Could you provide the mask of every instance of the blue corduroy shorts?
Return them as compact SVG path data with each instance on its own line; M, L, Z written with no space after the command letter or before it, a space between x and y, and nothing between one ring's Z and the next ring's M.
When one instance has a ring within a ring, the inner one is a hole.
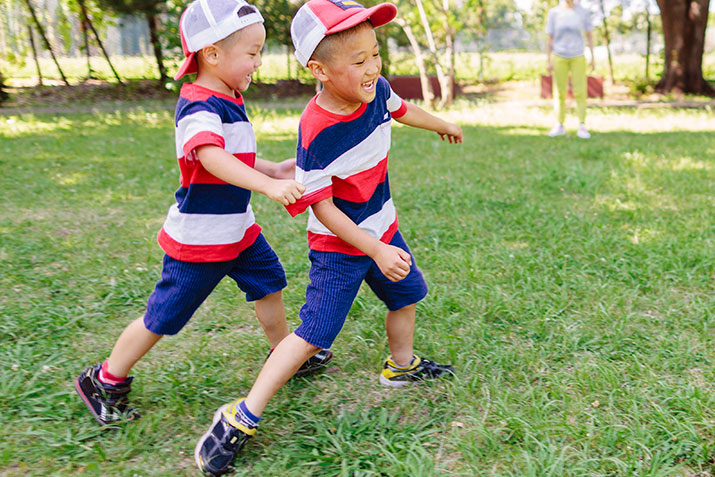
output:
M282 290L287 284L285 274L277 256L261 233L252 245L243 251L233 260L218 262L205 262L199 263L180 261L165 255L161 277L148 301L144 321L145 327L154 333L162 335L172 335L178 333L223 278L229 276L245 294L247 301L258 300L272 293Z
M329 348L341 330L350 309L363 281L364 280L389 309L395 311L418 302L427 295L428 289L426 282L413 257L411 269L405 278L396 282L389 281L370 257L349 255L336 252L320 252L311 250L309 254L311 265L309 274L310 282L306 291L306 302L300 310L301 325L294 331L296 335L313 345L322 348ZM412 254L398 230L390 243Z

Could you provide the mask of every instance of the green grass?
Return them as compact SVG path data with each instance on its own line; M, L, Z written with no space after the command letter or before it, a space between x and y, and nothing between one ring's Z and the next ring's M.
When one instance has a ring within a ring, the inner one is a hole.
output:
M360 293L344 329L334 345L336 372L289 383L269 405L259 435L246 446L239 475L540 476L707 476L715 472L715 306L713 230L715 147L713 113L703 110L588 110L593 139L544 137L553 119L547 108L460 102L446 116L464 125L465 144L446 145L434 134L399 126L394 128L390 178L403 232L430 284L431 292L418 308L416 350L434 359L457 365L457 379L404 390L384 390L376 377L387 351L381 303L365 288ZM140 314L159 274L162 253L154 240L177 186L171 111L159 103L114 113L0 116L2 206L0 210L0 465L1 475L195 475L192 448L219 405L247 392L265 357L267 344L251 309L226 279L178 336L164 339L134 369L133 403L144 413L142 419L112 432L99 429L72 389L72 381L85 366L106 358L121 329ZM289 280L285 300L291 326L296 326L308 274L304 216L294 219L263 196L254 196L255 213L286 268ZM266 107L251 109L260 149L267 159L293 156L299 111Z
M486 53L484 65L484 79L496 82L534 80L547 72L545 54L541 52L512 51ZM259 70L258 77L261 81L271 83L282 79L299 77L304 83L313 81L307 70L299 65L291 53L290 58L290 73L285 51L273 50L263 55L263 65ZM150 79L159 77L153 56L133 57L112 57L112 63L122 78L130 80ZM643 78L645 71L645 59L641 56L632 54L614 55L614 79L621 83ZM461 52L456 55L455 63L457 80L469 84L477 82L479 67L479 55L471 52ZM0 59L0 69L7 78L9 84L26 83L35 79L37 74L34 62L28 60L23 65L11 64ZM72 84L80 83L87 75L86 59L81 57L59 59L61 67ZM392 52L390 56L391 74L418 74L413 55L406 52ZM112 82L116 81L104 57L93 57L91 63L97 77ZM40 60L43 77L60 81L59 73L52 59L44 58ZM704 55L702 68L705 78L712 80L715 76L715 51ZM663 70L663 59L657 55L652 55L650 69L651 80L655 81ZM610 76L606 60L598 60L595 74L605 77ZM179 67L178 59L167 58L165 65L171 77Z

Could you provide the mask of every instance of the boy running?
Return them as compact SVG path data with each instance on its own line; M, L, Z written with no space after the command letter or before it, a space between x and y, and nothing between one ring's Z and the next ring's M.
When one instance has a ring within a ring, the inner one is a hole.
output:
M157 240L165 253L161 278L149 299L144 316L131 323L121 334L107 360L84 370L75 382L75 389L101 426L139 417L138 412L128 406L128 395L132 378L128 376L130 370L163 336L177 334L222 279L228 275L255 305L256 315L273 349L289 334L281 292L286 285L285 273L276 255L261 233L250 204L251 191L259 192L284 205L294 204L304 192L304 186L292 179L295 167L294 159L275 163L256 158L256 141L240 92L248 88L252 75L261 64L261 52L265 39L263 19L257 9L242 0L197 0L186 9L180 20L180 34L186 59L174 79L197 72L196 81L182 85L175 116L176 148L182 181ZM309 374L324 368L332 358L330 350L323 350L301 363L295 374Z
M286 207L293 217L309 208L308 232L311 266L305 304L300 311L302 324L279 344L264 366L247 397L221 407L215 414L211 427L200 439L195 450L195 461L204 474L217 475L225 473L248 438L256 433L258 423L267 403L303 362L322 348L329 347L340 331L363 280L388 307L385 323L391 355L385 361L379 380L384 385L394 387L453 374L453 368L413 355L413 342L416 304L426 296L427 285L400 233L388 182L387 163L390 144L390 123L392 118L404 124L434 131L451 143L461 143L463 136L460 126L443 121L415 105L403 102L380 75L381 63L374 28L391 21L396 16L396 6L384 3L368 9L351 0L310 0L299 9L292 23L291 33L298 60L323 84L323 90L310 101L300 120L296 179L307 187L303 196Z

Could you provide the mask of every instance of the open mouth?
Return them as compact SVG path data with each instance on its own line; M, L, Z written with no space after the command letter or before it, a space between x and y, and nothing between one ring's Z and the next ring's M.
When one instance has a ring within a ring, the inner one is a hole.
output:
M368 91L372 91L374 88L375 84L375 80L370 80L372 81L363 82L361 85L364 90Z

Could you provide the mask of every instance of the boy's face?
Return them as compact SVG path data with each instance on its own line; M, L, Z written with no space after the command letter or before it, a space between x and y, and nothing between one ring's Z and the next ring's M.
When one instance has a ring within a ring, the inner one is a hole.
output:
M217 72L222 82L231 90L245 91L251 83L251 76L262 63L261 58L261 53L266 37L265 29L261 23L255 23L241 30L237 39L219 47L219 58Z
M344 107L357 109L361 103L369 103L375 98L377 81L381 70L381 61L377 39L373 28L361 28L340 46L339 51L323 63L323 71L327 78L324 92L329 93L333 100L339 103L342 102Z

